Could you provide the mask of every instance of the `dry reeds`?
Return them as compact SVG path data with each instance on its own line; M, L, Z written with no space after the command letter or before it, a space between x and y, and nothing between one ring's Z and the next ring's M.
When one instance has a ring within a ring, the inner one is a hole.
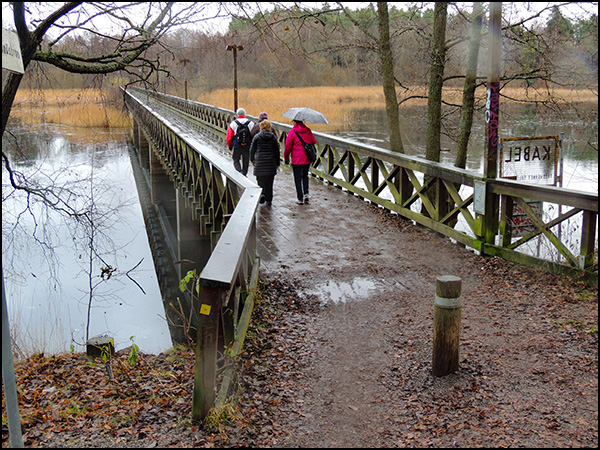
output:
M341 123L351 109L384 109L386 104L381 86L349 87L329 87L246 89L238 89L238 103L250 115L257 116L263 111L267 112L271 120L286 123L291 121L281 115L290 107L310 107L323 113L331 123ZM551 92L509 87L502 90L504 98L526 101L547 101L552 96L564 102L581 102L589 98L589 93L565 89L556 89ZM228 109L233 109L233 89L221 89L202 94L196 99L200 102ZM427 105L427 87L414 87L407 91L398 91L398 98L404 106ZM445 87L444 92L444 101L455 104L461 104L463 92L462 88ZM486 93L485 88L481 88L477 90L477 97L485 101ZM318 125L310 125L317 131L327 130L328 126Z
M249 89L238 89L238 102L251 116L258 116L263 110L268 113L271 120L286 123L291 121L281 115L291 107L306 106L322 112L332 124L345 122L350 110L371 109L385 109L385 102L382 88L378 86L353 86L347 87L326 86L322 87ZM12 114L16 117L28 123L36 122L57 123L78 127L127 127L130 123L128 116L122 110L117 100L109 101L106 91L95 89L29 90L21 88L17 94ZM589 101L590 97L589 92L564 89L556 89L551 92L528 89L506 87L501 90L504 98L532 101L544 101L549 99L550 94L564 102L580 102ZM212 105L233 110L233 89L221 89L202 94L195 100ZM404 106L426 105L427 87L414 87L407 91L398 91L398 98ZM462 100L462 88L444 88L444 101L459 105ZM312 124L311 128L320 131L327 131L330 127ZM486 94L485 87L477 90L478 98L485 99Z
M50 90L36 90L20 89L17 93L11 115L25 123L53 123L79 127L122 128L130 125L130 120L120 107L111 105L103 91L95 89L82 90L78 89Z
M344 114L348 109L375 108L385 107L383 92L380 87L308 87L302 88L243 89L238 91L238 104L245 109L248 114L257 116L264 111L268 113L271 120L289 124L290 120L281 115L290 107L310 107L323 113L331 123L340 122ZM220 89L200 96L197 100L204 103L228 109L233 109L233 95L231 89ZM327 126L319 125L310 125L315 130L327 130Z

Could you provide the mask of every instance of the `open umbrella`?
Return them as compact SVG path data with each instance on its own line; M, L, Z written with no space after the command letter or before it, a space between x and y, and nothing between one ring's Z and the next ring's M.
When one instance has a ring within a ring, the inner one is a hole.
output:
M282 116L294 120L312 123L328 124L327 118L321 113L313 109L306 107L295 107L287 110Z

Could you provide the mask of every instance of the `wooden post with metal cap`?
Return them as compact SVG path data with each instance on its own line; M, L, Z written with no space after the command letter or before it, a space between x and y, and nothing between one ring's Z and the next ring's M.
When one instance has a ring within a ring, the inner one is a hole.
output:
M437 277L436 284L436 290L434 310L433 328L433 351L432 374L437 377L444 376L457 371L459 367L459 348L461 321L461 311L462 307L461 290L462 279L458 277L449 275Z

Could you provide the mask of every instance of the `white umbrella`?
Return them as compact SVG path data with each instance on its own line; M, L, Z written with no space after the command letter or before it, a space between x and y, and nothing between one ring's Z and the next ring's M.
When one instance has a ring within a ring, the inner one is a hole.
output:
M288 109L282 116L289 118L293 120L314 123L328 124L328 120L322 113L310 108L306 107L296 107Z

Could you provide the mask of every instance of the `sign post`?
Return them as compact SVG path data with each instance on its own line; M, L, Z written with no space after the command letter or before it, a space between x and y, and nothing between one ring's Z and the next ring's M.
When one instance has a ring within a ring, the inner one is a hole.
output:
M524 182L557 186L562 177L562 170L559 166L560 155L562 154L562 139L558 136L535 136L531 137L514 137L501 139L499 158L499 177ZM533 220L529 217L522 207L515 203L511 211L506 208L504 213L510 218L510 234L512 238L519 238L538 230ZM536 216L541 217L543 213L543 201L526 200L527 205ZM510 244L508 234L505 238L506 245Z
M491 2L489 22L490 32L490 72L488 78L485 124L485 137L484 178L491 181L497 177L497 170L499 135L499 92L500 88L499 77L500 51L501 11L501 2ZM484 244L494 244L498 228L499 200L497 195L486 192L485 199L485 212L483 219L481 234Z
M19 40L16 32L2 28L2 68L17 73L24 74L24 70Z
M2 272L2 376L6 398L6 404L10 442L10 446L16 448L23 448L22 433L15 374L12 347L12 343L10 333L4 282L3 269ZM20 74L24 74L21 52L18 36L14 31L7 30L2 28L2 68Z

